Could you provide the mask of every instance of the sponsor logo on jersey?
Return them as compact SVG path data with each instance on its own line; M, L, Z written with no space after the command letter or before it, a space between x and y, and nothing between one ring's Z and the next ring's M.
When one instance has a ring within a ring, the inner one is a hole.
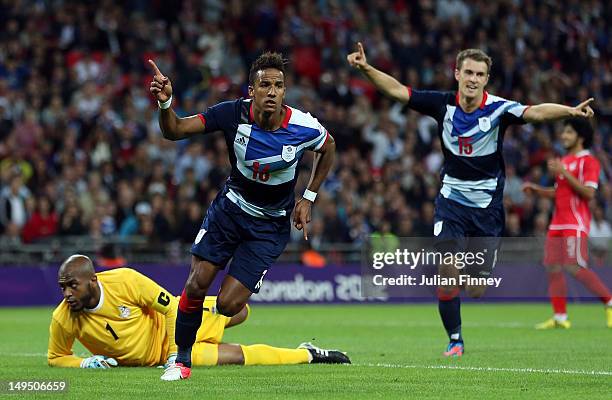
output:
M240 136L236 138L235 142L239 144L240 145L244 145L242 146L246 145L246 141L244 137L242 136Z

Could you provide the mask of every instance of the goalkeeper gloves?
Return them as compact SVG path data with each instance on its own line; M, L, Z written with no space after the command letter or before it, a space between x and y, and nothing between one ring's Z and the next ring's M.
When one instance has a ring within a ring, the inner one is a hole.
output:
M105 369L109 369L118 365L117 361L113 358L107 357L100 355L95 355L88 358L83 359L80 365L81 368Z
M168 357L165 364L164 364L163 368L166 369L176 363L177 353L170 353L168 356Z

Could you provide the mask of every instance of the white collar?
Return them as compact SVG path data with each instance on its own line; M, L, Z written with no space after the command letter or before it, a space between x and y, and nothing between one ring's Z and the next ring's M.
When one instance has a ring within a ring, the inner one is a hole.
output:
M580 157L585 156L590 154L590 151L587 149L583 149L575 154L575 157Z
M100 289L100 297L99 302L95 307L90 309L88 308L84 308L84 311L89 312L95 312L100 310L103 305L104 301L104 290L102 285L100 281L98 281L98 285Z

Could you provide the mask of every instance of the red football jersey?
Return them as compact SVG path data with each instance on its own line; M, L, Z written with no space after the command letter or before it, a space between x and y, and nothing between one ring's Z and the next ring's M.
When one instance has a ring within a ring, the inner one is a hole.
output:
M572 188L566 179L562 175L558 175L556 179L555 210L549 229L554 230L578 230L588 234L590 229L591 213L588 204L588 200L578 195ZM597 189L598 185L598 179L600 172L600 162L587 150L583 150L575 154L566 156L562 158L562 162L566 170L575 177L584 185Z

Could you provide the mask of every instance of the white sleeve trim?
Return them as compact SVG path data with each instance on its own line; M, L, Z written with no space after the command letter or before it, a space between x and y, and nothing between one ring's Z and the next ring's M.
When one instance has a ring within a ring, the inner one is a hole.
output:
M328 133L326 129L324 133L324 134L319 136L319 138L322 136L319 143L315 146L313 150L316 151L317 151L324 145L327 140Z

